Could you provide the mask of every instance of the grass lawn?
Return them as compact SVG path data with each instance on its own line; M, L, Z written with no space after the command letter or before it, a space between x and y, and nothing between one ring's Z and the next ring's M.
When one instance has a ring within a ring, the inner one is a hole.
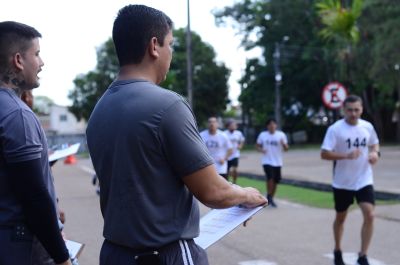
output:
M333 196L332 192L319 191L313 189L298 187L290 185L284 184L279 184L276 195L277 198L284 199L293 202L319 208L327 208L334 209ZM265 194L266 190L265 181L258 180L241 177L239 177L237 183L238 185L243 186L250 186L258 189L261 193ZM377 200L376 203L377 205L390 204L400 203L400 201ZM354 203L352 207L357 207Z

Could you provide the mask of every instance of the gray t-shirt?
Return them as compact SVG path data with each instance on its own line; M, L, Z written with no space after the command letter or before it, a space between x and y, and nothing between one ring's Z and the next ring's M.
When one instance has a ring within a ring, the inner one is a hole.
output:
M10 176L7 175L6 164L11 163L27 161L41 158L44 181L55 204L56 204L56 199L53 180L49 167L47 141L41 125L35 115L30 109L16 94L12 89L0 88L0 224L12 224L16 222L24 222L24 215L20 204L17 200L10 186Z
M189 239L199 236L199 214L198 203L182 181L182 177L214 163L199 135L194 116L185 100L177 94L143 80L114 81L97 104L89 120L87 130L87 141L94 167L100 181L101 196L100 201L104 222L103 236L114 243L135 248L158 247L179 239Z

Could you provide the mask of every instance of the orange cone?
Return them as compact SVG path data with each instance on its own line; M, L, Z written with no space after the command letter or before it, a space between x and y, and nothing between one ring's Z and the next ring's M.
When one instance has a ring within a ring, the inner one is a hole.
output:
M64 161L64 164L75 164L77 161L76 157L74 156L76 155L69 155L69 157L68 155Z

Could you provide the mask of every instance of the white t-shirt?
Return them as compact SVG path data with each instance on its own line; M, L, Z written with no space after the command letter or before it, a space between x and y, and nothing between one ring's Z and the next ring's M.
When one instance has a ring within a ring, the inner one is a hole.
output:
M199 133L208 149L210 154L214 160L215 165L218 173L221 174L227 174L227 160L222 165L220 162L221 159L225 158L228 150L232 148L232 145L227 136L223 131L217 130L216 134L211 135L207 129Z
M257 144L262 146L262 148L265 152L262 157L261 160L262 165L268 165L278 167L283 165L282 157L282 153L283 147L281 141L287 144L287 136L281 131L277 130L272 134L268 131L264 131L260 133L257 139Z
M243 143L245 140L245 138L240 130L235 130L232 132L228 130L225 131L225 132L231 142L233 151L231 156L227 159L230 160L231 160L235 158L239 158L240 156L240 151L238 148L239 144Z
M377 135L371 123L361 119L358 121L357 125L349 125L343 118L329 127L326 133L321 149L329 151L333 151L339 153L348 153L358 148L361 150L361 155L356 159L347 159L337 160L334 169L332 186L339 189L358 190L368 185L373 185L373 178L372 169L368 159L369 151L369 147L379 143Z

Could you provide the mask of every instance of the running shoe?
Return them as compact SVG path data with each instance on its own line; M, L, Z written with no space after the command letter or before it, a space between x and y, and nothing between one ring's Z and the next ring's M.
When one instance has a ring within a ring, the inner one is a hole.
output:
M342 252L339 250L335 250L334 253L334 265L345 265L345 264L342 257Z
M366 255L362 255L364 256L359 256L358 261L357 259L357 264L360 265L369 265L369 263Z

